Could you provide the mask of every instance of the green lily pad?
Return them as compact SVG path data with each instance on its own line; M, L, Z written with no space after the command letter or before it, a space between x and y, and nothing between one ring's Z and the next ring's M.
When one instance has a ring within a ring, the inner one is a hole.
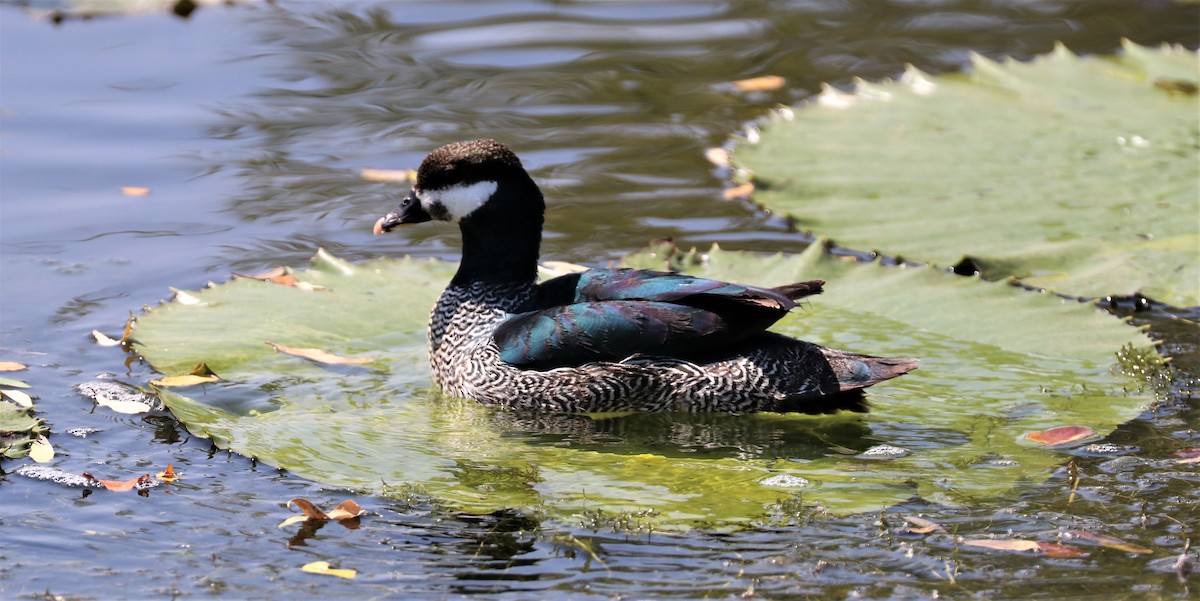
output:
M0 459L14 459L28 456L32 445L38 438L48 432L44 420L30 415L31 408L21 406L14 402L6 400L0 400Z
M386 493L394 485L416 484L438 499L470 512L508 507L533 508L560 519L598 509L613 512L652 510L659 527L704 522L731 524L760 517L770 504L798 493L835 511L875 510L917 494L954 503L989 497L1023 482L1040 482L1062 461L1060 454L1022 441L1024 433L1059 425L1088 426L1103 434L1138 413L1151 398L1116 369L1118 350L1154 363L1151 343L1140 331L1088 305L925 268L896 268L851 264L816 244L801 255L768 257L714 250L687 270L707 276L771 284L825 278L829 291L784 320L777 329L815 341L882 355L921 357L921 370L870 389L874 413L820 417L784 414L720 415L645 414L536 416L495 410L430 391L424 331L428 311L455 265L433 260L383 259L351 266L321 252L299 279L328 289L308 290L240 278L192 294L187 303L167 302L139 317L132 332L138 351L165 375L186 373L202 361L223 379L215 384L158 391L172 412L192 431L225 447L323 483ZM361 365L324 365L274 351L265 341L375 360ZM629 264L662 266L663 257L647 251L629 258Z
M1079 57L1060 46L1051 54L1026 63L1011 60L999 63L973 55L971 73L930 76L911 69L897 81L878 84L859 82L851 95L828 89L813 102L775 114L764 126L758 144L740 143L734 155L734 165L750 170L759 185L754 198L769 208L792 216L800 227L835 239L841 245L950 267L967 258L988 279L1015 277L1029 285L1081 297L1140 294L1180 307L1200 304L1200 106L1197 53L1180 48L1147 49L1128 42L1119 57Z

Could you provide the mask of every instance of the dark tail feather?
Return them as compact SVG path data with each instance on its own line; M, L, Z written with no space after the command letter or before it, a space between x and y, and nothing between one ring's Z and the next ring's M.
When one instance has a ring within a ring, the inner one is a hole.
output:
M812 280L790 284L773 288L773 290L782 294L793 300L797 300L811 295L820 294L823 290L824 281L820 280Z

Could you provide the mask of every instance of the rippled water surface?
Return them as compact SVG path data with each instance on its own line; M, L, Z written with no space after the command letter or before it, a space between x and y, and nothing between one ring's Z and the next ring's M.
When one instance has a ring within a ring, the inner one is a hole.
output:
M319 245L350 260L403 253L454 258L458 233L435 225L372 240L370 224L398 200L398 185L363 181L361 168L410 168L439 143L474 137L496 137L514 146L548 195L546 257L598 264L661 238L759 251L799 251L807 242L780 220L747 204L721 200L722 176L702 156L775 105L803 100L825 83L894 76L909 62L930 73L961 69L971 53L1028 58L1062 41L1077 52L1113 52L1120 41L1200 43L1200 11L1195 4L1162 1L664 2L313 3L282 1L202 8L185 19L163 12L54 21L41 16L54 2L0 2L0 360L21 360L58 454L53 467L120 480L175 464L184 479L137 494L84 489L10 474L0 476L0 595L7 598L244 597L448 597L485 591L516 600L566 592L575 598L743 597L884 598L1028 598L1097 597L1186 598L1190 592L1171 567L1189 539L1200 545L1196 464L1177 464L1174 451L1200 445L1200 411L1192 378L1200 372L1198 310L1140 312L1181 370L1163 404L1108 436L1111 449L1064 451L1066 466L1047 483L993 502L955 510L916 500L872 514L837 518L797 499L782 499L752 530L654 533L638 515L581 514L575 523L540 524L536 514L465 515L437 507L417 496L355 497L371 511L359 528L278 529L287 500L301 495L327 507L355 493L327 488L213 449L164 414L126 416L95 407L72 387L100 376L143 383L152 373L91 341L92 328L116 335L130 312L182 289L277 264L304 265ZM918 513L966 537L1010 535L1050 541L1073 529L1103 532L1152 548L1142 555L1093 546L1085 559L965 550L952 534L906 534L901 516ZM772 92L736 93L729 81L768 74L784 76L789 85ZM317 559L360 571L354 581L301 573L297 567ZM122 186L149 187L148 197L124 196Z

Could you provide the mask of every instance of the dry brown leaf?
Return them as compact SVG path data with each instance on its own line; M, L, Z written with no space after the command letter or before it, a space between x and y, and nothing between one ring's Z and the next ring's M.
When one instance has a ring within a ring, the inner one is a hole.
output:
M218 376L212 375L204 376L189 374L186 375L169 376L149 381L150 384L161 387L182 387L215 382L219 380Z
M265 343L278 351L287 354L326 364L361 364L373 362L375 360L370 357L344 357L330 353L321 349L311 348L294 348L268 341Z
M1089 557L1089 553L1077 547L1056 543L1050 543L1044 542L1038 544L1038 551L1049 557L1062 558L1074 558Z
M278 267L259 274L242 274L234 273L235 277L251 279L292 287L307 291L314 291L327 290L327 287L313 284L298 280L288 268L284 267Z
M771 75L763 76L734 81L731 83L738 91L745 92L770 91L779 89L786 85L786 79L780 76Z
M705 157L709 162L718 167L727 168L731 166L729 154L724 148L710 148L705 153Z
M979 539L962 541L964 545L980 547L998 550L1013 551L1038 551L1040 547L1040 543L1034 541L1018 539Z
M1151 549L1113 537L1080 530L1075 530L1067 532L1070 536L1095 543L1110 548L1132 553L1145 554L1154 553Z
M723 190L722 195L725 200L732 200L751 197L755 190L755 185L751 182L747 182L734 187Z
M144 475L125 481L115 481L99 479L84 471L82 475L87 482L91 486L103 487L111 491L124 491L133 490L139 486L150 485L152 478L148 475Z
M914 516L903 516L903 519L915 527L906 528L906 531L915 534L924 534L932 532L945 532L944 528L938 524L920 517Z
M305 572L317 574L330 575L348 579L354 579L357 573L354 569L337 569L331 568L329 563L324 561L316 561L303 565L300 569Z
M416 171L411 169L384 169L362 168L359 173L364 180L375 182L388 182L415 183L416 179Z
M365 514L366 510L362 509L354 500L345 500L332 510L328 515L329 519L339 520L355 518L359 517Z
M6 372L21 371L27 369L26 365L18 362L6 361L0 361L0 372Z
M289 501L287 505L289 508L294 505L299 508L306 518L311 519L329 520L330 517L308 500L301 498L296 498Z
M151 192L150 188L138 186L126 186L121 188L122 194L132 197L143 197L148 196Z
M1038 432L1033 432L1026 434L1026 439L1036 442L1043 443L1043 446L1050 446L1061 445L1087 438L1095 435L1095 431L1090 428L1082 426L1062 426Z

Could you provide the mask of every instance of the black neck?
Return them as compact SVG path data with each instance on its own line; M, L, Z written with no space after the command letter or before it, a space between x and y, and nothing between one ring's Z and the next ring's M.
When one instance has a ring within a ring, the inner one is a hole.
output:
M512 190L523 197L519 201L491 203L459 222L463 240L463 256L459 269L451 282L455 285L464 285L476 282L503 284L531 285L536 281L539 252L542 231L544 206L540 192L530 181L531 190Z

